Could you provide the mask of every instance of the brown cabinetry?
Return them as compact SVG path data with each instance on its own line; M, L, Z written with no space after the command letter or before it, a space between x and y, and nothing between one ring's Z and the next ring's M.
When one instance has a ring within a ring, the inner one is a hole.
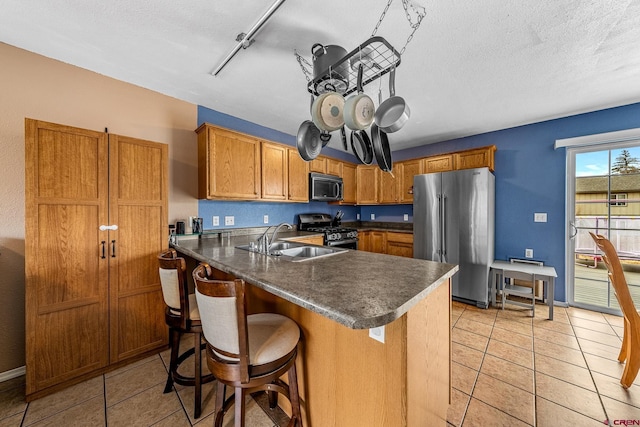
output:
M261 170L260 141L256 139L243 134L203 123L196 131L198 135L198 164L199 174L198 197L202 199L237 199L244 200L259 199L261 195Z
M425 173L444 172L454 170L454 158L452 154L444 154L446 155L432 156L424 159L425 169Z
M399 203L404 204L409 203L413 203L413 176L425 173L423 167L424 163L422 159L414 159L412 160L403 161L397 163L397 170L395 173L399 178L398 193Z
M476 149L467 150L460 152L453 153L455 170L487 167L492 171L494 171L494 155L496 148L495 146L489 146Z
M26 397L28 401L97 374L139 356L160 349L167 341L163 299L159 282L156 255L167 247L167 183L168 147L163 144L27 119L25 132L26 200L25 266L26 328Z
M287 148L288 158L288 200L298 202L308 202L309 198L309 163L302 159L296 148Z
M297 149L283 144L260 140L254 137L208 124L204 124L196 130L198 135L199 181L199 198L227 200L256 200L308 202L308 183L309 163L300 158Z
M344 204L356 204L357 200L357 188L356 165L348 163L343 163L342 166L343 190L343 200L339 203Z
M378 179L379 175L379 169L377 165L357 165L357 190L356 194L357 204L376 204L378 201L378 189L379 183Z
M261 168L262 172L261 177L261 198L268 200L286 200L288 196L288 155L287 148L282 145L262 141L261 150Z
M326 158L322 156L319 156L309 162L309 168L310 172L312 172L323 173L323 174L327 173L327 169Z
M373 230L365 230L359 232L359 244L358 249L365 251L398 256L413 257L413 237L412 233L397 232Z
M378 171L379 177L379 186L378 203L387 204L392 204L399 203L399 180L396 175L386 172L380 170ZM397 173L397 168L395 172Z
M326 161L326 173L328 174L342 177L343 171L343 162L331 158L327 158Z
M386 254L413 258L413 234L409 233L394 232L386 231Z

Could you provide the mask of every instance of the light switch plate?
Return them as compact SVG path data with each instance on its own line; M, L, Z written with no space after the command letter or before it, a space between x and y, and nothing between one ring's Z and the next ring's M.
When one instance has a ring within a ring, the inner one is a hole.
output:
M406 221L410 220L409 219L409 215L408 214L404 214L403 216L403 220Z
M359 220L360 220L360 215L358 212L356 215L356 219Z
M267 215L263 215L263 222L264 224L268 224L269 222L269 216Z
M225 216L225 225L228 226L234 225L234 216Z
M219 220L219 216L213 216L212 220L213 226L219 226L220 224Z
M547 222L547 213L534 213L534 222Z
M528 258L533 258L533 249L525 249L525 257Z
M373 220L375 220L375 214L373 213L370 214L370 219Z

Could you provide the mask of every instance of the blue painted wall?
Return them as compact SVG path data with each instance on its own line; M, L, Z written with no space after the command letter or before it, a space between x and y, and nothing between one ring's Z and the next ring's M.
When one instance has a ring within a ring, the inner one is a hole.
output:
M523 257L525 248L533 248L535 258L555 267L559 276L556 282L555 300L566 301L564 260L566 151L562 149L554 150L554 140L640 127L640 103L629 105L542 122L393 152L394 161L426 156L490 145L497 145L495 161L496 191L496 258ZM291 205L246 202L242 203L200 201L199 212L210 225L212 212L225 209L240 210L241 214L235 213L237 226L261 225L263 209L273 209L275 221L292 221L296 213L314 210L332 212L338 209L327 204ZM198 123L208 122L295 146L295 136L288 135L200 107ZM363 206L359 208L344 208L346 220L354 219L359 212L364 220L368 220L373 212L377 220L402 222L406 212L413 221L413 206L400 205L396 206ZM337 150L327 150L327 155L349 161L356 162L354 157ZM533 223L534 212L547 212L548 223Z

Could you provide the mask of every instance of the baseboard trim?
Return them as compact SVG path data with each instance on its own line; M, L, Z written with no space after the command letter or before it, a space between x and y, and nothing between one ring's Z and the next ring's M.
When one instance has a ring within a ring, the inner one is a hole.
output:
M2 372L0 374L0 382L3 382L26 374L26 368L27 367L23 366L8 371Z

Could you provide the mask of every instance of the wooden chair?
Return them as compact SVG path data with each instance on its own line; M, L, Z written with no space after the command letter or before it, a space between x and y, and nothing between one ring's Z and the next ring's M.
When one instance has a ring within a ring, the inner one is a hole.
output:
M194 419L201 416L201 386L216 379L212 374L202 375L201 351L205 348L206 344L202 342L202 329L197 302L194 294L189 294L186 269L186 264L184 258L178 257L175 249L170 249L158 256L160 278L164 301L166 305L165 314L165 320L169 328L169 338L171 350L170 363L167 381L165 386L164 393L170 392L174 382L181 385L195 386ZM179 365L192 355L194 356L195 369L193 377L182 376L178 371ZM181 337L185 333L193 333L194 346L179 356L179 348Z
M604 253L603 260L608 270L608 274L616 296L624 317L624 328L622 344L618 359L620 363L627 361L620 382L624 388L630 387L635 379L640 368L640 316L634 305L622 267L616 250L611 242L603 236L590 233L597 246Z
M295 360L297 356L297 348L300 337L300 329L294 321L285 316L272 313L265 313L246 315L245 281L238 279L234 279L225 273L213 269L207 264L202 263L194 270L193 275L196 286L196 296L200 309L202 324L207 345L207 364L218 381L216 400L216 413L214 426L222 426L224 415L235 402L235 427L244 427L245 396L256 391L263 390L268 392L270 407L275 408L277 404L277 393L283 394L291 401L292 414L289 426L302 426ZM234 395L225 400L225 386L234 387ZM289 386L279 378L288 372Z

